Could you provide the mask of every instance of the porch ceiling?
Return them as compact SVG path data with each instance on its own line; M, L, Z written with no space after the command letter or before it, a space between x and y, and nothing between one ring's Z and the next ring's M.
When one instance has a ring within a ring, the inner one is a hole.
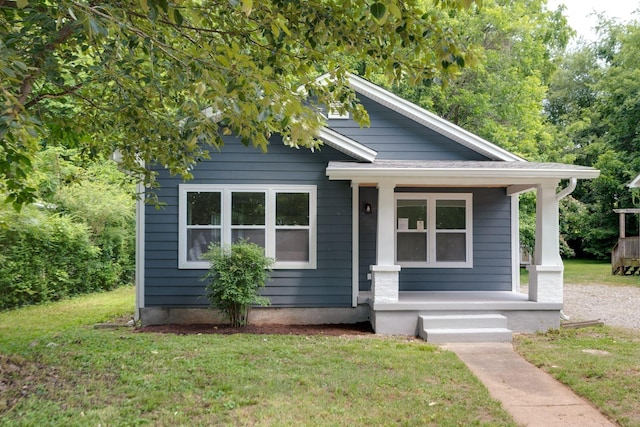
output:
M581 179L595 178L600 174L599 170L589 167L557 163L548 163L492 161L426 161L404 160L376 160L370 163L346 162L330 162L326 170L327 176L332 180L351 180L359 182L368 182L391 181L401 184L424 184L427 180L429 184L446 185L465 185L474 186L497 185L532 184L544 181L576 178Z

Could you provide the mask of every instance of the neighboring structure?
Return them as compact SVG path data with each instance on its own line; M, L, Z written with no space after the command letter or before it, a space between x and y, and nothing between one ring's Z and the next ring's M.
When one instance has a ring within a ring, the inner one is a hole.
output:
M535 331L558 327L563 300L563 266L559 251L558 201L573 190L577 179L597 178L599 171L586 167L552 163L530 163L357 76L350 76L350 83L370 115L370 128L362 128L349 118L328 115L327 126L316 136L325 143L317 152L286 147L278 136L273 137L267 154L245 147L235 137L226 138L224 149L196 167L193 180L186 184L158 167L159 197L164 209L138 204L137 306L142 323L212 322L201 280L208 265L198 257L211 242L227 244L244 237L265 247L266 255L277 258L271 280L263 294L271 299L272 307L253 309L254 323L337 323L370 321L378 334L420 334L432 341L510 339L512 331ZM536 245L529 276L529 295L519 293L518 194L532 190L538 191ZM561 180L569 180L568 188L556 193Z
M612 250L611 258L612 274L629 275L640 274L640 236L626 236L626 214L635 214L640 215L640 209L615 209L614 212L619 214L619 223L620 228L618 241ZM640 174L626 186L630 188L640 188Z

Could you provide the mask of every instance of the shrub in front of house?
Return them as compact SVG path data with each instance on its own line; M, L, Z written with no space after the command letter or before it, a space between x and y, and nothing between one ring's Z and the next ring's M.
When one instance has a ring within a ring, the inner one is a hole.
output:
M264 306L270 304L269 299L260 295L260 291L266 284L269 278L273 259L266 257L263 248L247 241L241 241L229 246L212 245L202 257L211 262L211 267L203 278L206 283L206 295L212 308L217 308L227 315L232 326L236 327L249 325L250 310L253 305Z

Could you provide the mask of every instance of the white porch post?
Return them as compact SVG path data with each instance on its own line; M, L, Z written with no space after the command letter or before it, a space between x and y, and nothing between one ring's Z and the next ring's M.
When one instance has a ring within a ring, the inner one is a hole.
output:
M371 266L372 282L372 292L374 302L397 302L399 293L399 276L400 266L395 265L395 246L394 242L395 224L395 213L394 192L395 184L389 183L378 183L377 230L376 259L376 265Z
M537 185L536 224L535 254L534 265L529 266L529 300L543 302L563 303L563 264L560 256L559 243L559 207L556 189L559 182L554 180Z

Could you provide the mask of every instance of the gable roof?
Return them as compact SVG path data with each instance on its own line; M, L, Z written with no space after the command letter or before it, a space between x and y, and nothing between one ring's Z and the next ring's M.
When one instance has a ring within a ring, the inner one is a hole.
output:
M431 129L492 160L501 161L511 161L526 162L522 158L440 117L415 104L400 97L365 79L350 73L347 73L350 86L353 90L422 125ZM328 79L330 75L326 74L317 79L321 82Z
M628 184L626 185L630 188L640 188L640 174L637 176Z

